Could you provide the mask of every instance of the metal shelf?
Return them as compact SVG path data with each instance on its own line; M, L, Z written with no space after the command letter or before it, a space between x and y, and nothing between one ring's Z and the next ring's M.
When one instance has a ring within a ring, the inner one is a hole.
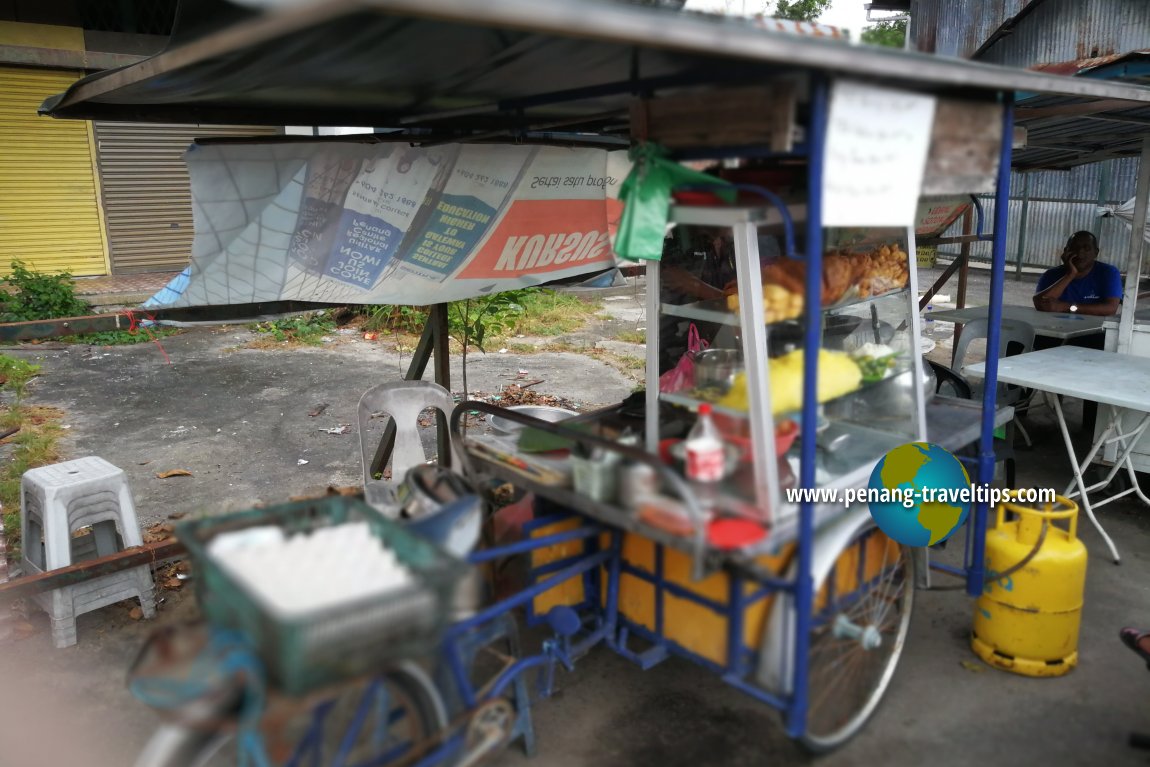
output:
M688 304L662 304L661 308L662 314L693 320L734 327L738 327L740 323L738 314L728 309L725 300L712 299ZM909 290L909 285L877 295L843 301L822 309L823 314L840 312L852 307L863 306L887 298L905 293ZM801 321L801 316L788 320L784 320L779 323L768 323L768 327L786 322Z
M745 419L749 418L748 412L726 406L685 393L668 393L660 392L658 396L661 400L685 407L696 412L699 405L706 403L711 405L713 412L736 418ZM893 378L911 371L913 367L909 360L903 358L888 376L879 380L862 382L856 390L819 404L821 408L832 407L836 404L861 395L874 388L883 385ZM796 420L802 415L798 412L778 413L773 417L776 422L784 420Z
M784 221L778 209L768 205L751 207L737 206L704 206L672 205L670 213L670 222L682 225L717 227L729 227L738 223L750 223L760 226L783 225ZM807 214L807 207L805 203L796 202L787 204L787 209L793 222L805 221Z

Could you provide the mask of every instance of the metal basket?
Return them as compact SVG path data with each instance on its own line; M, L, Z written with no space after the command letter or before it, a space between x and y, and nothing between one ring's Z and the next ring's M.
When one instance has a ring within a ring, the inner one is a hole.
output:
M195 568L197 595L206 618L213 626L240 631L261 655L271 684L287 694L300 695L320 687L372 672L395 659L424 654L444 627L458 581L466 571L466 565L394 521L385 518L361 500L342 496L331 497L248 510L225 516L188 521L177 525L176 535L185 545ZM276 525L289 535L356 521L366 521L371 532L393 550L398 561L414 575L414 583L383 594L312 611L303 616L288 618L278 615L230 575L208 551L208 543L218 535L260 525Z

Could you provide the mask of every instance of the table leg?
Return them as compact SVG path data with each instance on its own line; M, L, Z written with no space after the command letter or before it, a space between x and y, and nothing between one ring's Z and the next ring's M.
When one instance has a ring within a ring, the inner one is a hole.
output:
M1121 435L1121 409L1109 407L1110 418L1106 427L1100 434L1093 444L1092 448L1079 465L1084 470L1089 467L1098 453L1113 440L1110 436L1112 433ZM1108 485L1122 465L1122 461L1117 461L1114 468L1106 478L1085 489L1087 493ZM1070 491L1076 482L1072 481L1068 484L1064 495L1069 498L1075 497L1079 493Z
M1045 393L1048 402L1054 409L1070 462L1081 497L1082 506L1085 510L1088 517L1105 542L1116 564L1120 563L1120 557L1113 542L1097 520L1090 503L1086 486L1082 474L1082 466L1078 463L1070 435L1061 405L1056 395ZM1101 440L1097 440L1091 452L1091 457L1098 452ZM1102 436L1107 437L1109 429Z
M1123 409L1109 405L1111 417L1107 427L1100 436L1094 448L1082 463L1084 467L1089 465L1100 449L1111 443L1118 443L1120 449L1117 457L1107 475L1101 480L1086 488L1088 493L1107 487L1120 470L1126 468L1130 476L1131 486L1127 489L1096 503L1097 508L1131 494L1136 494L1143 502L1150 506L1150 499L1142 492L1130 457L1150 423L1150 413L1143 413L1134 429L1128 432L1122 430ZM1078 493L1070 493L1071 482L1066 494L1071 499Z
M1119 425L1116 440L1121 446L1121 451L1111 474L1115 474L1123 466L1127 469L1131 486L1130 490L1145 504L1150 505L1150 499L1142 492L1133 464L1131 456L1137 446L1150 423L1150 413L1143 413L1134 431L1123 433ZM1122 411L1118 411L1120 417Z

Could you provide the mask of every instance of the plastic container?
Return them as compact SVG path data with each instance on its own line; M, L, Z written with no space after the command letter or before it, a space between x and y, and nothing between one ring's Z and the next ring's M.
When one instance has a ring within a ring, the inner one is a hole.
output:
M197 596L209 624L241 632L261 656L271 684L291 696L374 671L393 659L422 654L435 642L447 619L459 581L469 568L396 522L386 519L360 499L335 496L179 523L176 536L186 546L197 573ZM256 595L235 581L207 550L208 543L217 535L259 525L277 525L288 535L358 520L367 521L370 531L395 553L397 559L414 577L410 584L381 595L350 601L290 618L278 615Z
M590 458L572 455L570 459L573 473L573 486L576 491L597 502L604 503L614 503L617 495L619 462L611 457Z

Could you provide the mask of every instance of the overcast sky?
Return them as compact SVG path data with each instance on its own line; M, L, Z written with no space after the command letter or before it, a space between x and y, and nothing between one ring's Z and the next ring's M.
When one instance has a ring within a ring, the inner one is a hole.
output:
M852 39L857 41L860 33L867 25L865 5L868 0L833 0L832 6L817 20L821 23L850 30ZM776 7L776 0L688 0L685 8L689 10L702 11L720 11L726 9L733 13L746 13L750 15L761 12L765 9L768 13Z

